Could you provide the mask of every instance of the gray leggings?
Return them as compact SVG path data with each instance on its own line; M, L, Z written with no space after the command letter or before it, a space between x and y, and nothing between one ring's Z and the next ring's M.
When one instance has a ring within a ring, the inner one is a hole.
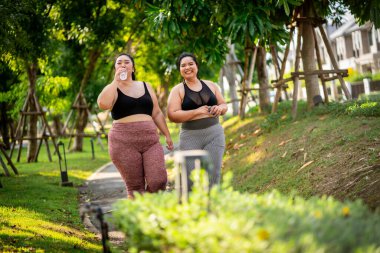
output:
M225 149L225 137L223 128L219 123L204 129L190 130L182 128L180 132L180 137L179 150L189 150L200 149L208 151L208 152L213 163L214 171L214 176L211 180L211 182L219 184L221 176L221 172L222 160Z

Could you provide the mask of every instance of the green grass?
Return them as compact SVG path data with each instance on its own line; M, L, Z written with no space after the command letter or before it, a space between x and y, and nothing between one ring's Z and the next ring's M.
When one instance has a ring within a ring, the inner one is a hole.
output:
M264 192L276 189L284 193L296 192L305 197L309 197L313 195L332 195L340 199L349 199L363 198L366 203L374 208L380 206L380 199L371 195L379 196L380 192L375 190L379 184L380 172L376 169L380 161L380 143L379 139L380 127L380 117L370 117L371 113L367 111L361 111L363 116L356 116L359 112L351 114L344 110L352 105L331 105L331 107L319 108L313 112L303 111L305 106L301 104L298 120L292 121L288 110L281 107L277 116L265 117L254 112L247 120L240 121L237 117L231 118L224 123L227 145L224 161L223 172L230 171L234 172L233 187L239 191L258 192ZM359 178L362 174L346 176L361 166L373 167L368 177ZM355 179L359 180L346 191L345 187ZM378 106L370 111L378 111Z
M84 151L80 153L66 153L69 181L74 182L74 187L60 187L61 179L58 158L55 154L52 163L48 161L45 146L42 146L38 163L26 163L26 150L23 150L20 163L14 162L20 175L16 176L12 173L12 177L0 177L4 188L0 189L0 251L11 252L101 252L101 243L90 233L85 230L80 219L77 187L82 185L85 180L98 168L109 161L108 150L101 151L100 146L95 144L95 160L92 160L90 139L84 138ZM107 148L106 141L102 140L105 147ZM15 160L17 154L13 154L13 160Z

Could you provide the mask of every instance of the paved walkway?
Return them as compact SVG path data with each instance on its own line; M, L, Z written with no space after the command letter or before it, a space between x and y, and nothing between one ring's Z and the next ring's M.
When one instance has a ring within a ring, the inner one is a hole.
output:
M106 222L112 214L112 204L118 200L127 198L127 194L124 183L119 173L113 163L108 163L99 169L88 178L83 187L80 188L80 206L82 211L85 205L89 203L100 206L102 208ZM98 220L95 215L85 215L84 220L84 224L87 229L97 234L100 239L100 225ZM123 233L117 231L113 225L109 222L107 222L109 226L109 235L111 243L118 245L123 242L124 238ZM164 147L165 156L166 160L172 154ZM175 145L175 149L178 149L177 145Z

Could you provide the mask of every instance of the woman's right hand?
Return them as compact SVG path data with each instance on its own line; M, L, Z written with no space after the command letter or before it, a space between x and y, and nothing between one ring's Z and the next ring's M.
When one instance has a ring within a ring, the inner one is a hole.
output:
M173 151L174 147L173 142L170 135L165 137L166 139L167 146L166 147L169 151Z
M120 79L120 76L121 72L126 71L127 71L125 67L120 67L116 69L115 72L114 81L121 82L119 81L123 81Z

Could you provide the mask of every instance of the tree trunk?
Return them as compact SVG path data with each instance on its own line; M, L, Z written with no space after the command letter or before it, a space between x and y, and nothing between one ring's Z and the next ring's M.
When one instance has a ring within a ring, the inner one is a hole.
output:
M81 136L79 135L84 134L84 130L87 124L88 115L87 110L83 109L81 109L80 111L79 109L78 121L77 119L76 125L77 133L80 133L74 138L74 142L73 147L71 150L72 151L83 151L83 136Z
M167 104L169 91L169 87L168 82L164 82L166 83L163 83L163 87L164 91L162 107L161 107L165 116L167 115Z
M249 66L249 57L250 53L249 46L248 42L246 42L245 47L244 65L244 69L243 76L241 83L241 96L239 114L240 118L243 119L245 118L245 108L247 101L248 95L247 97L248 92L246 91L247 87L248 72Z
M332 96L334 101L339 101L339 95L336 83L335 84L335 79L333 82L332 80L330 87Z
M223 97L224 99L225 97L225 91L224 87L223 78L225 74L224 73L224 69L225 69L223 66L219 72L218 83L219 87L220 85L220 90Z
M78 135L74 137L74 142L73 146L71 150L74 151L82 151L83 149L83 138L84 130L87 124L88 119L88 115L89 116L87 112L83 110L79 110L78 116L76 124L76 132ZM96 66L96 63L101 53L100 49L92 49L89 54L89 59L87 67L81 82L80 91L81 92L83 92L84 88L87 84Z
M313 37L313 33L312 29L314 29L310 22L303 22L302 29L302 38L303 40L301 54L303 65L304 72L313 71L317 69L316 62L315 53L315 43ZM318 75L306 75L305 78L308 108L310 109L314 106L313 99L316 96L320 95L320 92L318 84ZM311 1L307 0L303 6L303 17L313 17L312 10L312 5Z
M1 102L0 105L0 116L1 114L0 123L0 133L2 137L3 142L5 146L5 149L9 149L10 147L10 138L8 126L9 126L9 119L7 115L7 105L5 102Z
M62 133L63 123L61 121L62 115L54 115L53 118L53 129L54 133L52 133L56 136L60 136Z
M251 92L250 90L250 86L252 82L253 74L255 66L257 53L257 48L258 47L254 46L252 51L248 49L248 44L247 42L245 52L245 56L244 77L242 83L242 97L240 107L240 118L243 119L245 118L245 110L246 106L248 103L248 96ZM248 58L251 53L251 59Z
M159 106L161 110L165 117L166 117L167 113L167 103L169 91L169 83L171 83L171 79L163 78L161 78L161 83L157 90L157 97Z
M259 94L259 106L260 112L269 112L270 110L270 99L269 92L268 75L266 65L266 53L265 48L260 46L261 47L258 47L256 62L257 60L257 67L259 86L260 87Z
M225 66L224 72L228 82L231 101L232 104L233 116L235 116L239 114L239 99L237 93L236 87L237 83L236 76L239 70L239 74L243 77L243 72L239 64L239 62L236 56L233 44L229 46L230 50L226 60L227 64Z
M232 115L235 116L239 114L239 100L236 89L236 66L235 59L232 54L234 53L234 48L232 44L230 48L230 52L227 56L227 57L226 61L227 63L224 67L224 73L227 79L229 88L231 101L232 105Z
M29 143L27 153L27 160L28 162L32 162L36 161L36 153L38 146L38 142L35 138L37 137L37 126L38 116L36 115L30 115L29 117L29 121L28 136L35 139L29 140ZM36 81L37 77L37 70L38 68L37 63L31 63L31 64L27 66L27 71L29 82L29 94L35 94ZM28 106L30 112L37 112L37 105L34 100L30 99ZM32 98L32 95L27 97Z

